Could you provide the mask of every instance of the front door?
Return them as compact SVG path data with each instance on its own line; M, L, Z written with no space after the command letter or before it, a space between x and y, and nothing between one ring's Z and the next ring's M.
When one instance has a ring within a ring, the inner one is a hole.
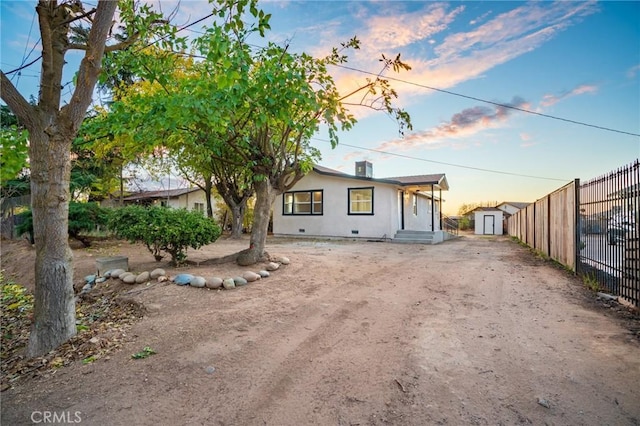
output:
M494 235L495 233L495 216L491 215L484 215L484 223L483 234L486 235Z

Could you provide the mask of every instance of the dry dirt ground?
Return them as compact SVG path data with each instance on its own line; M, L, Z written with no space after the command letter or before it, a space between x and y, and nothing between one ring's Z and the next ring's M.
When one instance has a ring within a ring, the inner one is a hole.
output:
M575 277L505 237L464 237L435 246L366 242L269 239L269 254L289 257L292 261L267 278L234 290L212 290L157 284L130 296L146 306L146 316L130 328L122 348L90 364L75 362L48 375L23 380L2 393L2 425L20 425L42 420L42 412L54 412L75 423L91 425L476 425L640 425L640 341L638 337L638 318L619 307L600 302ZM157 265L142 246L100 244L94 249L76 249L76 282L95 270L95 258L106 255L128 255L131 270L149 270ZM3 268L24 283L32 279L33 251L22 243L3 244ZM247 241L221 241L188 254L193 261L230 254L247 246ZM181 269L204 276L233 276L247 269L227 264ZM130 357L147 345L158 353L143 360Z

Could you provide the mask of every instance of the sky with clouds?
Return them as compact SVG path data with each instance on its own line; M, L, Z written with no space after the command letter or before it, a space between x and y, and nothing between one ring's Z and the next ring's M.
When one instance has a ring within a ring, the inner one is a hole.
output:
M323 152L322 165L353 174L355 160L371 160L375 177L446 173L451 189L445 196L445 212L455 214L461 203L489 201L534 201L575 178L590 179L640 158L640 61L640 2L542 1L538 2L306 1L267 1L260 6L272 15L272 30L265 35L269 41L289 44L291 51L325 55L335 46L357 35L362 48L350 54L348 66L358 71L338 67L330 70L345 93L380 71L380 56L400 57L411 66L411 71L385 73L398 93L397 103L410 113L414 129L400 137L396 123L386 115L365 109L353 110L360 122L350 132L340 134L340 144L333 151L321 131L312 143ZM1 2L1 65L4 72L20 65L33 47L32 60L37 56L37 20L32 23L35 1L5 1ZM182 25L205 16L211 8L205 1L181 1L176 23ZM22 93L37 92L38 63L13 79ZM175 3L162 1L161 6L167 12ZM252 42L259 45L266 42L255 37ZM609 128L634 135L596 128Z

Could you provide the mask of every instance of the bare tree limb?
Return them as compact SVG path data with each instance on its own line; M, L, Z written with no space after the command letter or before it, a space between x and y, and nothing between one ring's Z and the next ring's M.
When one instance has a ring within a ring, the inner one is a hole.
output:
M32 128L35 111L35 107L29 104L26 100L18 91L5 74L4 72L0 71L0 94L2 99L9 107L19 120L28 128Z
M79 68L76 88L68 105L64 107L65 111L69 116L75 126L79 126L92 99L92 92L97 81L98 75L101 69L101 63L105 48L104 42L111 27L113 17L118 4L116 1L99 1L93 23L88 39L89 50L87 50Z

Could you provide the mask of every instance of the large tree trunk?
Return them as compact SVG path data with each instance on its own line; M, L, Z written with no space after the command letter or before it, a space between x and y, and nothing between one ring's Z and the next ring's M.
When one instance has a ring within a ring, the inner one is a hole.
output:
M237 263L244 266L254 264L267 258L266 247L266 242L270 217L271 207L278 193L268 178L261 181L255 182L254 186L256 194L256 201L254 209L254 218L250 241L250 247L241 254L238 258Z
M68 215L71 143L76 134L90 104L105 48L105 43L117 5L116 1L99 1L93 16L85 53L77 73L74 93L64 107L60 108L64 57L69 46L68 35L71 12L68 4L39 0L37 8L42 44L42 66L38 106L31 106L19 93L5 74L0 72L0 95L29 131L33 224L36 249L34 318L27 353L30 357L43 355L61 344L76 333L72 254L68 244Z
M240 239L242 237L243 229L243 224L246 211L247 207L247 199L242 203L234 203L230 208L232 215L232 228L230 238L236 239Z
M33 224L36 253L35 280L34 318L27 352L28 356L39 356L58 346L76 334L72 254L68 242L68 216L71 136L65 135L59 130L50 137L43 131L30 132L30 153Z

